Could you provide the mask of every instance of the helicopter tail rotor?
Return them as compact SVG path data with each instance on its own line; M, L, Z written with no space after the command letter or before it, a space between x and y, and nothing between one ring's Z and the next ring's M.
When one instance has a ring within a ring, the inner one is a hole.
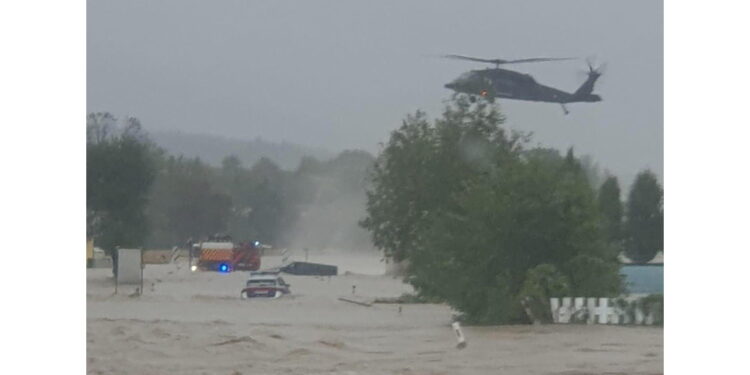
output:
M590 57L586 59L586 61L588 68L588 72L585 73L590 76L593 75L601 76L604 72L606 67L606 63L599 63L598 66L595 62L595 59Z
M599 64L599 66L595 66L593 59L590 58L586 60L588 70L586 73L587 77L585 81L574 94L575 98L580 101L600 101L601 97L593 94L594 86L597 81L601 76L605 67L605 64Z
M593 79L595 80L601 77L605 73L607 65L606 63L602 63L596 64L594 58L589 57L585 60L587 68L585 69L579 69L577 72L577 77L584 80Z

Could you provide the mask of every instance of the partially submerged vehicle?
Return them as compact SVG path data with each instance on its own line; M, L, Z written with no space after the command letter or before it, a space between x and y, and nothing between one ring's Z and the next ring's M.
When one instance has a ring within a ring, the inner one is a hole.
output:
M199 243L191 255L191 270L214 271L226 273L238 270L249 270L251 271L259 269L261 263L260 244L258 241L235 244L229 239L223 239ZM192 264L193 255L197 256L197 264Z
M241 296L243 299L255 297L264 297L277 298L285 294L290 294L290 285L285 282L278 274L277 272L252 272L246 284L246 286L241 292Z
M325 276L337 276L338 266L305 262L292 262L287 265L280 268L281 271L287 273L295 275Z

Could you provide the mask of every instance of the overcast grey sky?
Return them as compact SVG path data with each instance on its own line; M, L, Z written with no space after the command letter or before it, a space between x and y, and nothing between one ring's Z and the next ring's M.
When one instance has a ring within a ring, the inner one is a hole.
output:
M471 62L440 59L433 56L450 53L503 58L593 56L608 66L595 91L603 97L603 102L569 105L571 113L565 117L558 105L504 100L500 102L511 128L534 132L533 143L563 149L573 145L579 154L591 154L601 167L618 175L626 187L640 169L649 168L663 176L663 10L662 1L434 1L258 1L242 0L87 1L87 111L109 111L118 116L131 115L139 118L147 129L212 133L235 138L281 140L338 151L358 147L375 153L406 114L422 108L433 118L440 115L444 102L452 93L442 86L465 71L484 67ZM585 61L567 61L513 66L516 70L532 73L539 82L573 92L584 79Z

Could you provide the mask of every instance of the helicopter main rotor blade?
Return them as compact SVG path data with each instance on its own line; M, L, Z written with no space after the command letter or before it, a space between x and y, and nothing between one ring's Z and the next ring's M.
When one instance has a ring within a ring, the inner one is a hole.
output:
M473 61L489 63L496 64L503 64L507 62L507 60L495 59L488 59L472 57L459 55L455 55L451 54L442 56L446 58L459 59Z
M506 64L519 63L535 62L554 61L572 60L576 58L565 57L567 58L531 58L525 59L509 60L505 62Z
M488 59L459 55L455 55L451 54L442 56L446 58L458 59L481 62L489 63L498 65L503 64L511 64L520 63L537 62L552 61L571 60L576 58L532 58L511 60L497 59Z

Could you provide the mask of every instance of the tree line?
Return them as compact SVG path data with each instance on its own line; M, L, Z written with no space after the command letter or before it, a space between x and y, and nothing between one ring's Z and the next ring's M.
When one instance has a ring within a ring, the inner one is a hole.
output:
M638 178L630 194L625 225L616 178L610 176L599 189L592 185L582 162L571 149L563 156L557 150L527 147L530 135L503 129L504 118L495 104L481 101L472 104L466 96L457 95L447 105L441 117L431 123L423 111L407 116L400 128L394 131L375 163L367 196L367 216L360 224L371 232L374 244L392 258L407 263L406 279L423 298L447 302L462 314L467 321L486 324L528 321L527 307L542 316L548 314L547 301L550 296L614 296L622 291L617 254L624 248L640 262L660 249L661 190L652 173L644 172Z
M342 204L361 201L362 212L364 205L364 185L374 157L364 151L345 151L325 162L305 156L294 171L283 170L270 159L263 158L246 168L236 156L227 155L220 166L211 166L197 158L169 155L150 140L136 118L126 118L121 122L109 113L92 113L87 116L87 234L109 254L117 247L167 248L184 245L190 239L198 241L216 233L228 234L235 240L256 240L278 246L294 244L298 241L308 241L311 248L355 243L359 240L342 231L356 232L367 241L367 233L356 225L358 217L335 216ZM296 236L301 222L316 220L309 216L327 213L327 219L336 230Z

